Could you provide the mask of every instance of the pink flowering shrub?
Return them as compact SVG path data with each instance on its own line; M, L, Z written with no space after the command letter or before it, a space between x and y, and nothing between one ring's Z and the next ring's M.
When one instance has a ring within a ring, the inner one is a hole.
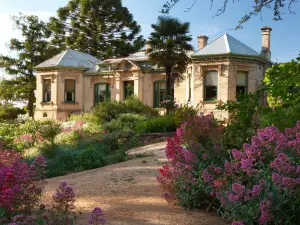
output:
M41 195L44 183L43 179L46 166L44 158L40 156L36 158L34 162L30 165L24 162L20 154L14 151L5 150L0 152L0 223L4 223L9 221L9 219L16 215L25 214L29 214L34 207L37 206L39 199Z
M158 182L162 185L164 192L164 196L167 201L176 202L186 207L193 208L210 204L212 198L205 189L206 188L201 178L202 170L208 166L212 159L217 164L221 162L220 160L222 155L218 140L221 138L215 138L220 136L223 128L216 123L212 115L192 116L176 130L177 131L173 138L168 139L165 151L168 162L160 171L160 176L157 177Z
M283 133L273 126L267 127L263 130L258 130L257 135L252 137L252 144L244 144L242 150L232 149L232 162L226 161L224 165L224 172L216 176L213 173L203 174L206 178L205 182L210 188L211 194L221 201L223 213L234 221L232 224L260 224L264 225L271 224L298 224L300 220L300 137L300 120L294 128L288 129ZM215 185L217 177L226 178L226 184L216 189Z

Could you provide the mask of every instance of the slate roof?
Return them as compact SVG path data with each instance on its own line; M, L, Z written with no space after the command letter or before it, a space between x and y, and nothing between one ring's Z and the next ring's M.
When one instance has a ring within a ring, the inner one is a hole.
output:
M70 68L78 68L87 69L90 71L94 71L96 70L96 66L100 61L100 60L88 54L77 51L71 49L67 49L61 53L42 63L35 67L38 68L36 69L43 68L59 67L61 68L65 67Z
M226 33L221 36L213 41L203 48L191 55L191 57L204 56L215 55L232 54L250 56L255 56L259 58L260 54L245 44L236 39L230 35Z

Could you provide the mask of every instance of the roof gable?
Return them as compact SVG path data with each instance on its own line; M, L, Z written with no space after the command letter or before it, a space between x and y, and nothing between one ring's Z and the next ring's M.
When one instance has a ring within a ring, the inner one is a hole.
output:
M213 41L209 44L203 48L191 55L193 57L197 56L214 55L219 55L232 53L231 54L243 55L256 56L260 56L260 54L245 44L236 39L230 35L226 33L221 36Z
M62 67L80 68L87 69L92 69L96 68L94 67L101 61L96 58L88 54L77 51L70 49L68 49L63 52L40 64L35 68L41 68Z

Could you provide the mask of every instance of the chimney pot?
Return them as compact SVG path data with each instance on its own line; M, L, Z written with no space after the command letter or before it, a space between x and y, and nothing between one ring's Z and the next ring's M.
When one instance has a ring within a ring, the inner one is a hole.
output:
M200 35L197 37L198 41L198 50L202 49L203 48L207 45L207 42L209 38L207 36L203 35Z
M271 61L271 55L270 46L271 42L270 37L271 39L271 34L272 28L268 26L265 26L261 28L262 34L262 46L261 55L266 59L269 61Z

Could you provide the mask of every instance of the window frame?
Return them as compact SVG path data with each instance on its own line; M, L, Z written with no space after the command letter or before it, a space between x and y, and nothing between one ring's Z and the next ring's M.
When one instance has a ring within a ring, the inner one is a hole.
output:
M42 100L43 103L50 103L51 101L52 96L52 92L51 88L52 89L51 85L52 87L51 83L52 85L52 80L49 78L45 78L44 80L43 78L42 89L43 87L42 91L43 95ZM46 95L45 88L45 81L49 81L50 82L50 99L48 100L45 99L45 93Z
M190 74L192 73L188 74L188 102L190 102L192 97L192 81L191 83L192 79L192 74Z
M67 103L75 103L76 99L76 79L65 79L64 82L64 102ZM70 101L67 101L67 97L66 93L73 93L73 92L66 92L66 84L67 82L65 81L69 81L70 80L74 81L74 95L74 100Z
M100 102L96 102L96 86L99 85L105 85L105 100L103 102L109 101L111 98L111 84L106 82L98 82L100 83L95 83L94 86L94 106L98 104L99 104L103 103L99 101Z
M159 81L154 81L153 84L153 108L161 108L161 102L165 100L167 99L161 99L160 96L160 89L161 91L160 85L161 83L165 83L166 85L166 80L157 80ZM171 90L171 94L174 101L174 85L172 89ZM158 89L156 91L156 85L158 85ZM166 88L165 89L166 91Z
M203 82L204 86L203 84L204 88L204 94L203 98L204 102L216 102L218 98L218 86L219 78L219 74L217 70L206 70L204 73L204 80L203 78L204 84ZM208 72L216 72L217 76L217 84L216 86L206 85L206 78L207 80L206 76ZM207 99L206 95L207 89L206 91L206 87L216 87L216 98L214 99Z
M238 102L240 101L237 96L238 95L237 88L238 87L245 87L245 91L244 94L247 94L248 92L248 83L249 75L249 71L238 70L236 73L236 86L235 90L236 96L236 101ZM241 72L245 73L246 77L245 75L245 86L239 86L237 85L238 73Z
M123 85L124 93L123 91L124 95L123 99L125 100L130 96L134 95L134 81L132 80L126 80L128 81L123 81ZM131 95L127 95L127 89L125 87L127 86L124 84L128 83L130 83L128 82L133 83L133 87L132 85L133 89L133 94Z

